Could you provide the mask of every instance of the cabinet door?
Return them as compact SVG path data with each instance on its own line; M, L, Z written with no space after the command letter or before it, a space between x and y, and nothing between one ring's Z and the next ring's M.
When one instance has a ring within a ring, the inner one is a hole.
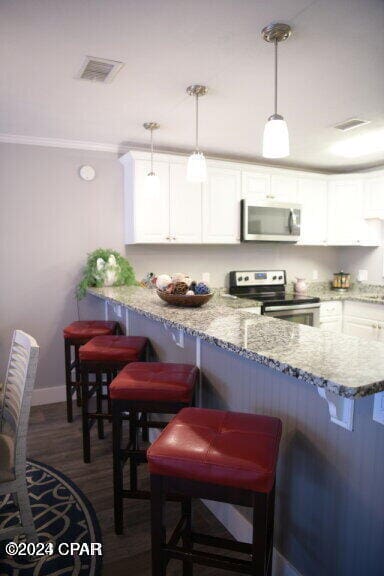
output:
M364 222L363 197L362 181L341 181L334 181L329 184L328 197L328 243L332 245L358 245L362 244L362 230Z
M171 163L170 168L170 235L172 243L202 243L202 195L201 184L188 182L186 179L186 164Z
M331 331L341 333L342 331L342 317L340 316L337 316L333 317L326 317L320 318L320 329L328 331Z
M364 187L365 209L365 213L366 217L371 218L384 217L384 175L381 176L365 180Z
M381 226L379 221L365 219L366 213L364 195L364 185L362 180L353 180L345 181L342 180L330 182L328 192L328 243L332 245L371 246L379 246L381 243Z
M151 167L149 161L143 160L136 160L134 172L134 203L133 207L134 213L134 242L139 243L163 243L170 241L170 232L169 193L169 166L168 162L154 162L154 171L159 176L160 186L159 190L155 192L148 190L146 186L146 178Z
M375 321L367 319L348 316L344 317L344 328L343 332L346 334L360 337L367 340L377 340L378 336L378 323Z
M242 198L252 201L262 200L263 201L270 199L271 195L270 176L250 171L242 171Z
M298 178L293 176L283 175L272 175L271 180L271 199L280 201L285 202L297 202L298 192Z
M327 242L327 202L328 188L326 180L305 178L300 178L298 185L298 202L302 205L301 222L301 234L299 244L304 245L325 245Z
M240 197L241 183L240 170L213 167L209 167L207 181L203 186L203 243L240 243Z

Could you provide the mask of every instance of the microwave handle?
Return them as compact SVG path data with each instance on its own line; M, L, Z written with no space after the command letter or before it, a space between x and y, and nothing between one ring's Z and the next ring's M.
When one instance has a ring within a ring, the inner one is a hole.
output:
M288 224L289 230L289 232L292 236L293 230L294 218L294 214L292 209L290 209Z

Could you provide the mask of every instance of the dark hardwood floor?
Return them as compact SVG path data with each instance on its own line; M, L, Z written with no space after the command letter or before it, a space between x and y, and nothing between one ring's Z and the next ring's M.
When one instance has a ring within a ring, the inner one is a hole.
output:
M125 533L121 536L116 536L113 527L113 493L112 486L111 425L107 423L105 427L106 437L103 441L96 438L96 427L92 431L92 461L89 465L82 462L81 421L79 408L74 407L75 419L71 425L66 422L64 403L32 407L28 437L28 456L54 467L66 474L84 493L92 504L98 517L102 532L104 558L103 576L124 576L131 574L138 576L150 576L150 513L149 502L125 500ZM198 530L222 536L227 536L222 526L199 500L194 505L194 525ZM170 502L167 506L167 525L172 529L178 519L179 505ZM216 569L194 566L194 576L216 576L233 573ZM174 561L168 565L167 576L182 575L182 564ZM140 466L140 476L144 486L147 478L146 466Z

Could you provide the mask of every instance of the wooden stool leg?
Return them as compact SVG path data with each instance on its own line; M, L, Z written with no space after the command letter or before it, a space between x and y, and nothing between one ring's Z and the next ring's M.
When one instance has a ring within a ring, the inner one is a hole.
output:
M67 422L73 422L73 417L72 394L72 383L70 366L71 364L71 346L69 341L66 337L65 342L65 366L66 388L66 394L67 416Z
M143 412L141 416L142 424L142 439L144 442L148 442L149 440L149 432L148 421L148 417L147 413Z
M114 522L116 534L123 534L123 464L121 458L122 426L122 419L120 409L112 402L112 423L113 445L113 472L114 494Z
M252 553L252 576L267 576L268 537L268 513L269 495L258 493L254 493L253 518L253 530Z
M130 435L129 439L130 449L136 451L138 450L137 425L137 411L131 410L129 417L129 429ZM137 461L134 454L129 457L130 463L130 487L131 491L137 491Z
M151 476L151 533L152 555L152 576L165 576L165 565L163 547L166 543L166 536L163 519L164 505L164 495L162 485L162 476Z
M187 549L192 550L193 545L191 536L192 528L192 503L190 498L184 499L181 504L181 508L182 514L185 518L185 525L184 530L182 535L182 539L183 547ZM183 561L183 576L193 576L193 563L188 561Z
M103 374L101 370L97 370L96 375L96 409L97 413L101 415L103 411ZM100 439L104 439L104 422L102 416L97 418L98 438Z
M84 367L81 374L82 390L82 424L83 446L83 458L85 463L90 463L90 433L88 413L89 391L88 389L89 385L89 379L88 370Z
M81 372L80 368L79 351L80 346L76 344L74 348L75 352L75 363L76 369L75 367L76 383L76 396L77 406L80 407L81 405Z

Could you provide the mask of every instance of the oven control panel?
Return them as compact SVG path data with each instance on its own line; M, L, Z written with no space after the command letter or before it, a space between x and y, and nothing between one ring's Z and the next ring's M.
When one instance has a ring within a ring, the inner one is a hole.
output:
M243 287L270 285L283 286L286 284L286 274L284 270L246 270L242 271L234 271L230 272L230 282L231 286L245 286Z

